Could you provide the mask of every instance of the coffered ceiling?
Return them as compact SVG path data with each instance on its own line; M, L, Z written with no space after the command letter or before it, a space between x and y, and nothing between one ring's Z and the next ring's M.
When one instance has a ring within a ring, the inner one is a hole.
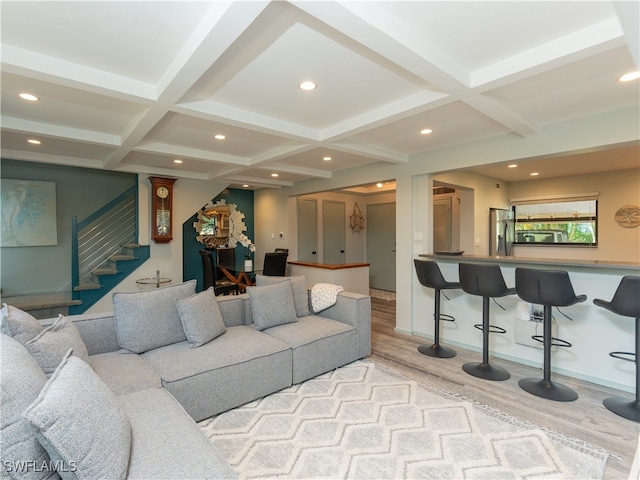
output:
M532 2L393 1L345 2L319 1L170 1L110 2L1 1L2 158L221 181L256 188L289 186L308 179L329 178L337 171L379 163L402 165L429 151L465 142L504 135L526 138L542 134L545 125L640 104L638 81L622 85L616 78L637 68L638 22L625 17L629 7L608 1ZM311 79L318 87L306 93L297 86ZM30 103L17 96L26 91L40 98ZM426 136L419 133L425 127L434 131Z

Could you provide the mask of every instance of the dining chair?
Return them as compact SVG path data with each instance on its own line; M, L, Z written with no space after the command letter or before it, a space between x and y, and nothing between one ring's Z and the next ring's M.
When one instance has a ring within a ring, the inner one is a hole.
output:
M265 254L263 268L263 275L272 276L286 276L286 265L287 261L288 253L282 252L267 252Z
M220 273L216 265L211 251L207 250L200 250L199 252L201 256L203 265L203 286L202 290L204 291L213 286L215 295L234 293L235 294L239 294L239 286Z

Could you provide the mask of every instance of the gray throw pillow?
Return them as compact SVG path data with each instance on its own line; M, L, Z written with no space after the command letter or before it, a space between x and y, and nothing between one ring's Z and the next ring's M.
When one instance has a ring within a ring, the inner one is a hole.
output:
M127 475L131 446L131 428L129 420L123 409L118 403L115 396L86 363L68 352L60 365L44 387L37 398L24 412L24 416L36 430L36 437L49 453L53 462L63 466L60 472L64 479L76 478L89 479L99 478L124 479Z
M51 376L58 366L69 349L73 349L73 354L86 362L89 362L89 357L87 349L81 337L77 328L72 321L60 314L58 319L52 324L31 340L24 344L36 360L46 375Z
M291 281L292 288L294 299L294 303L297 317L303 317L310 314L309 303L309 296L306 276L291 276L287 277L275 276L268 276L260 274L256 274L256 285L259 286L269 285L289 280Z
M293 298L293 294L290 279L285 281L276 283L271 285L246 287L249 295L253 316L253 320L257 330L263 330L272 327L297 321Z
M48 477L50 472L39 468L43 463L47 465L51 458L35 437L31 424L22 415L25 410L37 397L47 381L46 376L26 347L15 339L3 334L0 338L0 376L1 380L0 401L2 408L2 414L0 418L0 449L2 453L3 468L10 478L30 480L40 480Z
M226 332L226 327L214 292L214 288L210 287L208 290L192 296L186 299L177 300L176 304L187 339L193 348L201 346L207 343Z
M136 353L142 353L157 348L186 340L185 334L176 305L177 300L188 298L195 293L196 280L191 280L177 285L137 292L119 292L113 294L114 313L118 342L120 347Z
M32 339L36 336L44 329L35 317L13 306L4 303L0 313L0 331L5 334L14 338L24 345L28 341Z

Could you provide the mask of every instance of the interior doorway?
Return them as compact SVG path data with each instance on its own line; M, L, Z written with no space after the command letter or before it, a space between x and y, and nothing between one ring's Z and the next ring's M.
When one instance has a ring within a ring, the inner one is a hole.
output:
M369 283L369 288L396 292L396 239L395 235L396 225L396 203L367 204L367 242L367 260L370 265L369 270L370 274Z
M297 198L298 243L297 248L298 256L297 260L307 262L317 262L317 236L318 232L317 221L317 201L314 199L309 199Z
M345 209L345 202L340 201L324 200L322 203L323 210L322 214L323 226L323 258L322 262L326 264L341 264L345 263L345 232L346 228Z

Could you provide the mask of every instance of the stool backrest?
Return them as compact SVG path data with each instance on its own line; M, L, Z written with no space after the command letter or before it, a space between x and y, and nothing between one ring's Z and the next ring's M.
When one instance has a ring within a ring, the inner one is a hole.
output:
M418 280L423 286L436 289L441 289L445 287L447 283L443 276L437 263L433 261L414 259L414 264Z
M620 315L636 318L640 318L640 276L624 276L621 281L609 305L609 309Z
M489 264L481 264L459 263L459 277L462 288L466 293L484 297L501 297L515 292L507 287L499 265Z
M515 271L516 292L521 299L527 302L536 304L552 306L569 306L585 299L576 297L571 281L567 272L562 270L546 270L523 268L518 267Z

